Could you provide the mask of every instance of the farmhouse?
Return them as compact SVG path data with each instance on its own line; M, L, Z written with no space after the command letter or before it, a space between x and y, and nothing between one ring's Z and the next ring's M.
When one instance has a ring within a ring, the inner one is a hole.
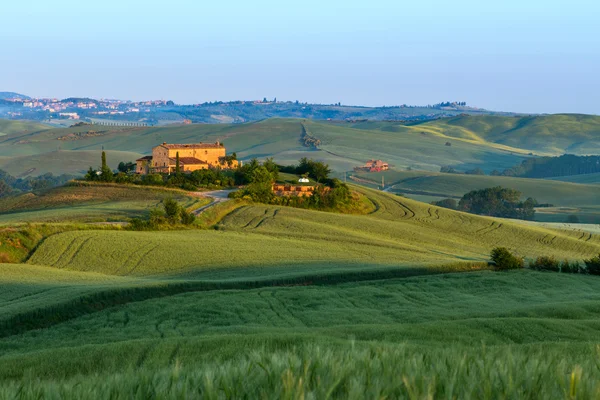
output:
M181 172L191 172L196 170L220 167L221 168L234 168L238 166L238 161L227 157L225 148L223 144L218 142L214 143L178 144L169 144L165 142L153 148L152 152L152 156L146 156L136 160L136 173L144 175L150 173L171 173L176 171L177 163L177 156L179 156L179 164Z
M313 192L314 192L315 188L314 186L302 185L278 184L274 184L272 188L274 194L278 196L298 196L302 197L307 196L312 196Z
M365 165L364 165L360 167L356 167L353 169L357 172L366 171L370 172L374 172L387 171L389 168L389 164L384 162L381 160L368 160Z

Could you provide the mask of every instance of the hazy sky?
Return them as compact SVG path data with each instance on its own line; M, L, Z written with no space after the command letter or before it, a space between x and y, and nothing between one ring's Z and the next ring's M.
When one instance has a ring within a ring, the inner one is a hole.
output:
M84 96L129 99L171 99L182 104L218 100L277 98L282 100L369 105L425 104L457 99L489 109L526 112L576 112L600 114L600 3L596 0L545 1L527 0L428 1L278 0L193 0L105 0L101 1L63 0L4 0L0 6L0 91L15 91L38 97Z

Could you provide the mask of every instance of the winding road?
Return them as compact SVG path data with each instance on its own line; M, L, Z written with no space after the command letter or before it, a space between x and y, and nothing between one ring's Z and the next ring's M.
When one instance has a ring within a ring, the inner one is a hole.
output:
M195 192L194 196L205 198L209 198L212 199L212 202L193 211L196 216L200 214L207 209L217 204L231 200L228 195L236 190L216 190L218 191L199 192Z

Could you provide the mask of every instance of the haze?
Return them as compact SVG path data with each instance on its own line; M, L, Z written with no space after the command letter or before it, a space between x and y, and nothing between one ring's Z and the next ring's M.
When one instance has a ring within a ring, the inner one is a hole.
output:
M409 2L387 1L318 1L288 2L265 0L204 2L180 0L164 1L120 1L86 2L66 0L51 2L37 0L2 4L0 68L0 90L14 91L37 97L62 97L77 96L133 99L171 99L181 104L218 100L277 98L283 100L366 105L427 104L448 100L466 101L470 104L496 110L543 113L572 112L598 114L600 48L599 5L592 0L552 1L454 2L430 1Z

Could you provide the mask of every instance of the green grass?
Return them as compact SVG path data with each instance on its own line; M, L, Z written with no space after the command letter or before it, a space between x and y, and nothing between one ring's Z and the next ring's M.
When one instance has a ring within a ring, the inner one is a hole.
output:
M552 178L547 178L552 180L568 182L586 184L600 184L600 173L593 173L591 174L585 174L569 176L558 177Z
M515 397L540 398L595 398L598 379L596 339L600 282L596 277L520 271L506 273L484 272L427 276L326 286L267 287L256 289L188 293L136 302L82 316L43 330L1 338L0 395L10 397L21 391L24 398L61 393L61 397L103 397L108 393L126 398L220 394L251 395L274 398L301 393L318 397L365 398L364 394L418 399L429 393L436 397L479 398Z
M45 125L31 121L20 121L8 120L0 119L0 136L15 135L23 135L25 134L48 129L49 127Z
M76 172L98 164L95 154L103 148L107 150L109 165L115 167L119 161L133 161L140 154L150 154L152 148L163 141L176 142L224 142L228 152L236 152L240 159L273 157L280 164L295 164L302 156L326 161L337 171L347 171L371 158L380 158L398 166L411 166L422 169L437 170L443 165L454 164L481 164L484 160L489 163L489 169L510 167L524 159L517 149L508 150L495 144L470 142L434 135L422 135L419 129L404 126L402 133L374 129L369 131L331 123L279 118L244 124L205 124L161 127L127 128L101 127L106 131L102 136L86 137L79 140L66 141L57 139L73 133L80 133L90 129L98 130L98 127L56 128L48 129L28 135L16 134L4 137L0 144L0 157L4 157L0 167L8 168L12 174L26 173L32 168L37 168L31 174L36 175L46 172ZM304 147L301 142L302 123L306 124L314 135L323 142L319 150ZM453 147L444 146L448 140L453 141ZM61 152L55 152L60 146Z
M385 179L386 187L393 192L400 193L408 197L412 195L430 195L440 197L449 197L458 199L470 191L499 186L518 190L522 192L524 198L533 197L540 203L547 203L562 207L569 206L596 206L600 197L600 185L588 185L549 180L477 175L451 174L445 174L437 172L417 171L403 171L391 170L386 172L364 173L356 173L352 175L373 185L381 184L382 175Z
M217 231L128 232L122 231L85 231L67 232L49 237L32 255L29 263L78 270L120 275L173 274L189 271L241 266L248 267L268 267L285 265L291 268L303 264L339 265L354 264L377 266L409 266L432 265L462 261L487 261L491 248L501 245L511 248L528 257L549 254L562 258L582 259L600 252L600 239L576 232L525 226L514 222L464 214L365 189L364 192L378 209L370 215L345 215L273 206L239 206L219 223Z
M113 184L93 184L75 182L69 185L39 192L34 192L0 199L0 224L11 224L27 222L92 222L125 221L135 217L145 217L151 209L157 208L165 198L174 198L187 208L194 208L209 203L207 199L192 197L182 190L152 187L119 185Z
M47 231L26 264L0 264L0 398L240 398L466 398L594 398L600 395L597 338L600 327L600 279L596 276L537 272L528 270L505 272L486 270L490 249L503 245L528 258L544 255L580 260L600 253L600 235L567 229L563 230L454 212L385 193L353 186L374 204L376 210L368 215L348 215L230 201L222 203L202 214L198 225L217 229L147 232L108 230ZM114 203L131 195L118 187L104 187ZM98 186L78 188L95 192ZM51 224L45 229L58 229L59 224Z
M175 142L224 142L229 152L236 152L241 159L274 157L277 162L285 164L296 163L301 156L327 161L337 172L348 171L370 159L382 159L397 167L436 171L443 165L454 165L463 170L480 167L487 171L509 168L522 161L529 153L554 155L566 153L587 154L600 152L600 116L558 115L523 117L495 116L459 116L420 123L378 122L349 123L277 118L242 124L204 124L133 128L89 126L69 128L49 128L32 131L14 129L0 139L0 167L7 168L14 174L26 173L33 168L37 169L29 174L37 175L46 172L78 172L99 164L94 155L104 147L107 151L109 164L114 167L120 161L133 161L140 154L150 154L151 148L164 141ZM318 150L305 147L301 144L302 123L322 142ZM100 136L84 137L77 140L58 140L72 134L85 134L88 130L102 131Z
M2 157L0 160L0 168L6 171L13 176L36 176L51 172L55 175L67 174L81 176L85 174L89 167L99 168L101 161L101 149L93 150L56 151L56 147L53 151L38 154L8 157ZM124 151L113 151L107 152L107 164L115 170L121 161L133 161L141 156L139 153Z
M436 120L415 125L416 128L438 132L447 136L485 142L489 142L524 149L528 149L536 153L550 153L558 155L563 153L576 154L597 154L600 150L600 117L591 115L571 114L554 114L556 115L515 117L501 116L461 116Z

